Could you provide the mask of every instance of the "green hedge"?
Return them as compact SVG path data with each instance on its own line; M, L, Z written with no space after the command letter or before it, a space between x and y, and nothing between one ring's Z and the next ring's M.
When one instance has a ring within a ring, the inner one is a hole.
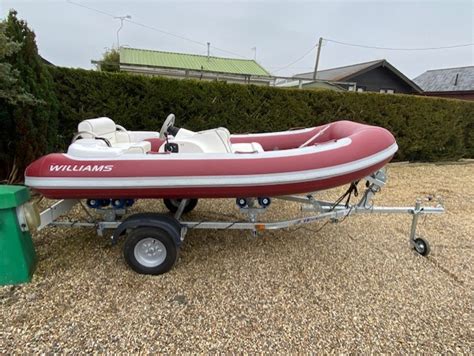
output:
M203 82L187 80L172 80L134 75L108 73L76 69L50 68L55 82L56 94L60 103L60 116L59 129L62 146L66 148L80 120L106 115L130 130L158 130L169 113L176 113L177 125L194 131L220 126L226 127L232 132L264 132L285 130L296 127L308 127L343 119L378 125L393 131L400 147L396 160L423 161L453 160L465 157L474 157L474 102L403 95L395 95L372 93L356 93L287 89L229 84L218 82Z

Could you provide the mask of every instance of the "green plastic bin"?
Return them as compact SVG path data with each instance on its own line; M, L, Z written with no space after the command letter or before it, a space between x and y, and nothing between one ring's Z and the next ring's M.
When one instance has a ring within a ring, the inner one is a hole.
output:
M30 281L36 266L37 259L30 232L28 230L26 222L20 222L22 214L22 205L26 203L31 198L28 189L23 186L0 185L0 285L5 285L25 283Z

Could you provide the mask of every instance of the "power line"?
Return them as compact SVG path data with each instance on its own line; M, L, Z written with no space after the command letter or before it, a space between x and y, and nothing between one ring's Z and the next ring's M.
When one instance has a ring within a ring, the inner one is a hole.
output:
M168 31L163 30L144 24L131 20L126 20L129 22L138 26L148 29L167 35L177 38L194 43L202 46L206 46L206 44L192 39L187 38L183 36L168 32Z
M203 43L195 40L191 39L163 30L144 24L128 19L126 19L126 21L136 25L162 33L168 35L184 40L200 45L204 46L207 45ZM69 3L89 10L108 16L115 19L117 17L116 16L110 13L94 8L69 0L65 0Z
M318 47L319 43L317 43L303 55L299 58L291 63L284 66L278 66L268 67L271 68L279 68L273 72L275 72L275 73L279 71L287 68L300 61L308 55L314 49ZM292 67L295 68L305 68L303 69L314 68L312 67ZM321 46L322 47L323 47L327 45L323 43Z
M205 47L207 46L207 43L197 41L180 35L145 24L129 19L125 19L125 21L144 28L167 35L199 45ZM116 18L116 16L110 13L79 3L75 2L71 0L66 0L66 2L76 6L81 7L112 18ZM224 49L216 47L211 45L212 48L216 50L246 59L246 57L234 52Z
M219 48L212 45L210 47L214 49L215 50L225 53L233 55L239 57L243 59L248 59L248 58L239 54L235 52L230 51L225 49Z
M287 68L290 67L303 59L316 48L318 47L318 43L317 43L312 47L300 57L294 61L274 71L275 73Z
M149 29L157 32L177 38L200 45L206 47L207 47L207 43L200 42L180 35L176 34L151 26L131 20L126 20L126 21L141 27ZM211 45L210 47L216 50L236 56L240 57L241 58L247 58L235 52L234 52Z
M323 40L327 42L331 42L342 45L356 47L364 48L381 50L404 51L416 51L435 50L448 49L466 47L470 46L474 46L474 43L471 43L455 45L437 47L415 48L398 48L390 47L372 46L343 42L335 40L323 38ZM292 66L307 56L313 49L318 47L318 43L309 50L303 55L294 61L274 71L276 73L282 70Z
M110 17L115 18L115 15L113 15L104 11L87 6L79 3L74 2L70 0L66 0L66 2L76 6L78 6L101 14L106 15Z
M448 49L464 47L473 46L474 44L474 43L471 43L455 45L436 47L414 48L399 48L387 47L373 46L357 44L338 41L330 39L324 39L325 41L347 46L358 47L363 48L383 50L402 51L416 51L435 50Z

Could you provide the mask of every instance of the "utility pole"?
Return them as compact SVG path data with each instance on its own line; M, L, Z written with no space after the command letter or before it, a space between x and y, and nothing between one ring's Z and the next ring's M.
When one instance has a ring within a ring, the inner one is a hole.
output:
M209 63L210 57L210 42L207 42L207 60Z
M117 38L117 48L120 49L119 37L119 33L120 31L123 27L123 23L125 19L129 19L133 18L129 15L125 15L127 16L118 16L113 18L116 19L120 19L121 23L119 29L118 29L116 34Z
M321 47L322 47L323 38L321 37L320 36L318 46L316 59L315 66L313 74L313 80L316 80L317 73L320 56Z

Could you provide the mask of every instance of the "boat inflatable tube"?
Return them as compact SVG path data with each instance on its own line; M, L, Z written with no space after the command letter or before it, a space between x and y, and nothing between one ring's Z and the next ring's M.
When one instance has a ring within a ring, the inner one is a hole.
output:
M208 142L203 142L204 152L187 152L182 150L191 142L199 147L199 140L210 136L210 130L193 135L189 130L185 139L170 138L170 142L176 142L180 150L176 153L160 151L165 143L156 137L145 138L140 150L120 150L115 147L100 147L99 151L77 155L70 148L68 153L53 153L40 158L27 167L25 174L25 184L48 198L60 199L77 198L222 198L274 196L312 192L344 185L363 178L378 170L391 160L398 148L393 136L387 129L348 121L338 121L321 126L299 130L269 133L225 136L226 129L216 129L223 146L222 151L215 149L206 151L206 147L214 147Z

